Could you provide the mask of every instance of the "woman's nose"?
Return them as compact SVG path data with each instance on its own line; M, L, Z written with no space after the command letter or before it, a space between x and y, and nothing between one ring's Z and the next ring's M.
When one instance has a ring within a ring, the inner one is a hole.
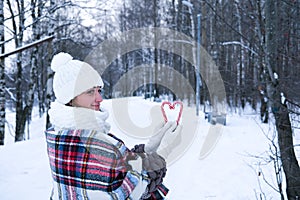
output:
M102 95L101 94L97 92L96 95L96 101L98 102L102 102L103 100Z

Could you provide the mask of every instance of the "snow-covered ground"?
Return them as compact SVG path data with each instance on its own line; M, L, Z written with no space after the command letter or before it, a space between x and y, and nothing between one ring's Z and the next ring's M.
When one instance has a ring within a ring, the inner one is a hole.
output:
M169 200L189 200L216 199L229 200L262 199L280 199L279 194L270 187L263 179L264 178L276 188L276 179L274 172L273 163L266 165L262 159L255 158L254 156L259 156L268 158L268 154L270 142L263 133L272 134L273 132L271 124L261 124L257 115L249 109L243 111L241 115L233 114L227 115L227 125L223 127L219 138L210 153L205 157L200 156L201 149L206 139L208 132L212 125L205 121L202 113L198 120L199 127L191 145L185 153L168 167L167 175L165 179L165 185L170 189ZM30 140L22 142L13 143L13 137L10 133L6 135L6 145L0 148L0 200L38 200L49 199L52 185L50 172L46 150L46 145L44 135L45 119L35 115L30 126L31 133ZM150 108L157 104L138 98L130 98L129 114L133 121L149 123L149 119L145 116L150 112ZM108 120L112 126L111 132L123 139L127 146L131 147L135 143L142 142L135 138L129 137L123 133L114 122L114 117L112 111ZM111 100L104 100L103 105L111 111L112 107ZM14 113L7 112L7 119L13 124ZM299 133L295 133L296 142L299 144ZM259 176L260 173L264 174Z

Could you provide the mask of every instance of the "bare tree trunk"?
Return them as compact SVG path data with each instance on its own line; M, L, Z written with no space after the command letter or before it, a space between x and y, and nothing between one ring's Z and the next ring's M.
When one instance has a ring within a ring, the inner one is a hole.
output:
M51 126L50 119L48 113L49 108L50 110L50 104L54 95L52 86L53 80L53 76L54 74L52 70L48 66L46 73L47 71L47 76L46 95L46 111L47 115L46 120L46 128L48 128ZM55 2L57 1L53 0L50 0L50 15L52 19L56 19L55 15L55 11L54 9L56 4ZM54 35L55 25L53 20L50 20L48 33L50 34L48 35ZM53 49L53 45L50 43L49 42L48 49L48 54L51 55L47 58L49 58L49 63L51 63L52 55L54 50Z
M50 109L50 104L54 95L53 90L52 84L53 82L53 75L54 75L53 71L51 71L50 67L48 67L46 73L47 71L47 76L46 93L46 114L47 112L46 121L46 129L51 127L50 119L48 114L48 110ZM49 57L49 64L52 57L53 51L53 47L51 43L49 43L48 48L48 52L50 56Z
M5 103L6 105L5 96L5 67L4 58L0 58L0 145L4 145L5 131ZM0 45L0 53L3 54L4 54L5 50L4 45L5 36L4 38L4 0L0 0L0 43L4 43Z
M16 64L17 64L16 86L16 119L15 138L15 142L24 140L24 136L26 117L26 112L24 112L23 105L23 91L21 87L22 85L22 54L21 52L17 54L17 60ZM13 17L12 18L12 25L14 33L14 39L16 48L21 47L23 43L23 34L25 21L24 0L22 0L16 1L18 11L17 16L14 12L10 0L7 0L7 2L10 12ZM15 17L18 16L18 26L17 23Z
M263 18L261 1L257 0L255 4L256 8L257 15L256 20L255 22L257 27L258 27L256 33L258 37L259 55L265 55L265 35L261 31L265 30L265 26ZM266 91L266 80L260 76L259 79L261 83L259 84L257 89L258 89L260 101L260 109L261 121L264 123L268 123L269 114L268 109L268 99ZM263 65L264 61L264 57L263 56L259 56L258 61L259 70L258 74L263 74L264 69Z
M245 68L246 56L245 49L242 47L240 47L238 68L238 72L239 78L238 76L239 82L238 80L239 86L239 90L238 94L239 98L239 106L242 106L243 110L244 109L246 101L244 92L246 87L245 84ZM236 16L237 20L238 32L241 34L239 40L239 42L242 44L240 45L247 46L245 43L242 33L242 15L240 11L241 7L240 2L239 0L235 0L236 13L238 14Z
M154 70L155 68L154 77L154 99L159 98L160 93L158 84L158 75L159 71L158 66L159 66L158 59L159 54L158 53L159 50L157 45L158 43L156 35L154 35L154 43L155 47L153 51L154 55ZM153 0L153 18L154 26L155 28L159 26L158 11L158 0Z
M281 102L281 90L280 92L281 84L280 79L278 80L275 74L278 70L278 50L279 46L278 42L279 38L278 31L278 1L266 0L265 10L266 16L266 70L268 74L269 80L267 86L267 90L270 101L270 105L272 109L275 119L276 128L278 133L278 140L280 152L282 163L286 178L286 183L287 187L286 190L287 196L289 200L295 200L300 198L300 170L298 162L294 150L292 130L287 107L285 102Z
M25 133L24 135L26 120L26 113L24 109L23 108L23 91L21 87L22 85L22 61L21 63L22 58L22 54L21 52L17 54L17 67L16 86L16 118L15 137L15 142L22 141L25 139Z

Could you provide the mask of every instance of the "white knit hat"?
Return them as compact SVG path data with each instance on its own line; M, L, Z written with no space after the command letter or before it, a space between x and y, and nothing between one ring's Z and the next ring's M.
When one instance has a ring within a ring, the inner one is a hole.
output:
M77 60L73 60L72 56L66 53L61 52L55 55L52 60L51 65L51 69L55 72L53 80L53 90L55 94L57 101L63 104L65 104L71 101L75 97L87 90L96 86L103 87L103 82L100 76L96 70L91 66L87 63Z

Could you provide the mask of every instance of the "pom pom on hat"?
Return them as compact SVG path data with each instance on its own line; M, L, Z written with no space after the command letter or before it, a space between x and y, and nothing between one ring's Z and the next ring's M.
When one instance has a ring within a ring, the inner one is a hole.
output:
M103 87L103 82L100 76L96 70L91 66L87 63L78 60L74 60L72 56L67 53L61 52L53 57L51 64L51 69L55 72L53 80L53 89L57 101L63 104L67 104L68 103L77 96L87 90L97 86Z
M62 52L58 54L53 57L51 64L51 68L55 73L58 69L59 71L59 68L63 66L73 59L73 58L70 54Z

